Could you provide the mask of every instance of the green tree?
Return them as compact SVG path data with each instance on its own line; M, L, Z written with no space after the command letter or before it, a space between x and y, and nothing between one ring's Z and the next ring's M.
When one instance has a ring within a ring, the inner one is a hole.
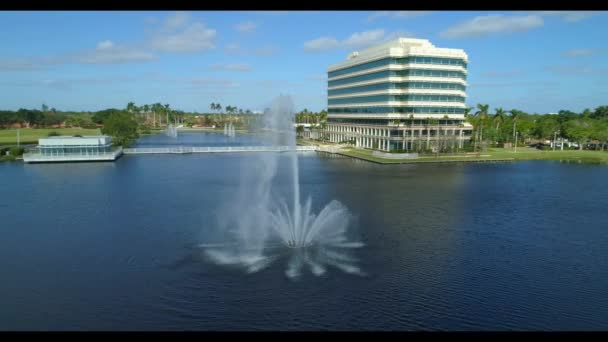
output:
M559 123L556 119L549 117L540 117L537 121L534 130L534 134L537 138L542 139L552 139L557 131L559 131Z
M564 126L565 134L568 138L578 143L579 145L579 150L582 150L584 144L589 138L592 134L593 125L590 119L586 118L579 118L581 119L576 119L566 122Z
M600 106L595 109L595 111L589 116L592 118L597 119L604 118L608 118L608 106Z
M604 146L605 144L608 140L608 120L604 120L600 121L596 120L594 123L591 134L591 138L598 141L599 142L601 146L601 150L604 151Z
M139 136L138 131L138 124L134 117L123 111L119 111L113 113L105 119L103 128L102 129L102 133L112 136L112 141L115 146L129 147Z

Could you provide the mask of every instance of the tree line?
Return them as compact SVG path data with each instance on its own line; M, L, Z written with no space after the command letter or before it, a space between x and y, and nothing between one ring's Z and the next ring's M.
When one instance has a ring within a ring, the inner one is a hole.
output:
M567 139L572 142L577 142L581 150L585 144L595 143L602 147L608 140L608 106L599 106L594 110L586 109L582 112L578 113L567 110L561 110L556 114L531 114L516 109L506 110L502 108L495 108L491 114L489 104L479 104L473 108L466 108L465 113L467 119L474 127L472 142L478 144L500 145L506 143L513 143L517 142L528 143L534 140L541 141L559 139Z

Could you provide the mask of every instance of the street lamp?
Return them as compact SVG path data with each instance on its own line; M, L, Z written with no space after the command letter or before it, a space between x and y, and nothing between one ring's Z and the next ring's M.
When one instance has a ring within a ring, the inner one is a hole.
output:
M553 147L553 151L555 151L556 146L557 132L556 130L554 133Z

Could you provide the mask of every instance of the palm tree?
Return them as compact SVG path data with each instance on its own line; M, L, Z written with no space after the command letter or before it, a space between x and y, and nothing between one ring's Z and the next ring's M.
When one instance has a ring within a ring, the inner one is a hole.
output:
M170 122L169 120L170 106L169 104L165 104L164 106L164 110L166 114L166 122L167 126L168 126Z
M499 107L495 109L495 114L493 120L495 123L496 121L496 126L495 131L496 129L496 134L499 135L499 128L501 123L504 122L505 117L505 113L506 113L504 109L500 107Z
M210 109L211 111L215 111L216 109L216 105L213 101L210 105Z
M487 104L477 104L478 112L476 112L478 119L480 130L478 131L479 133L479 141L483 141L483 127L488 116L489 105Z
M147 104L146 103L143 107L143 110L146 116L146 121L150 120L149 119L148 115L150 108L151 107Z
M126 107L126 109L129 113L133 113L134 112L134 108L135 106L134 102L129 102Z
M514 109L513 108L510 112L513 123L513 141L515 141L516 129L516 122L517 120L520 116L522 112L518 110Z
M464 109L464 116L467 117L472 109L474 108L472 107L467 107L465 108Z
M162 112L162 108L163 108L162 104L157 102L158 103L153 104L152 106L152 110L154 114L154 124L156 127L156 116L157 114L159 119L158 121L158 125L159 127L162 123L162 116L160 115Z

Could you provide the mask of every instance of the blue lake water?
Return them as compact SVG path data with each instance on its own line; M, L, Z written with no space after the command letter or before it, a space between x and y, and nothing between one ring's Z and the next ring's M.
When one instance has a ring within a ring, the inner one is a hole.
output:
M215 265L201 258L195 246L208 238L223 214L219 214L239 185L239 179L259 154L126 155L114 163L29 164L0 162L0 330L444 330L607 330L608 318L608 168L604 166L537 161L498 164L378 165L345 158L324 156L314 153L301 153L299 162L302 197L312 196L315 212L334 198L342 202L357 217L353 229L366 245L355 251L366 276L351 275L332 269L319 278L307 272L296 282L285 277L285 260L280 260L260 272L249 274L237 269ZM164 146L168 145L211 146L264 144L260 137L238 135L236 139L209 133L181 133L177 140L161 135L141 137L138 146ZM286 186L285 172L279 174L276 187ZM239 215L239 208L234 206L232 215Z

